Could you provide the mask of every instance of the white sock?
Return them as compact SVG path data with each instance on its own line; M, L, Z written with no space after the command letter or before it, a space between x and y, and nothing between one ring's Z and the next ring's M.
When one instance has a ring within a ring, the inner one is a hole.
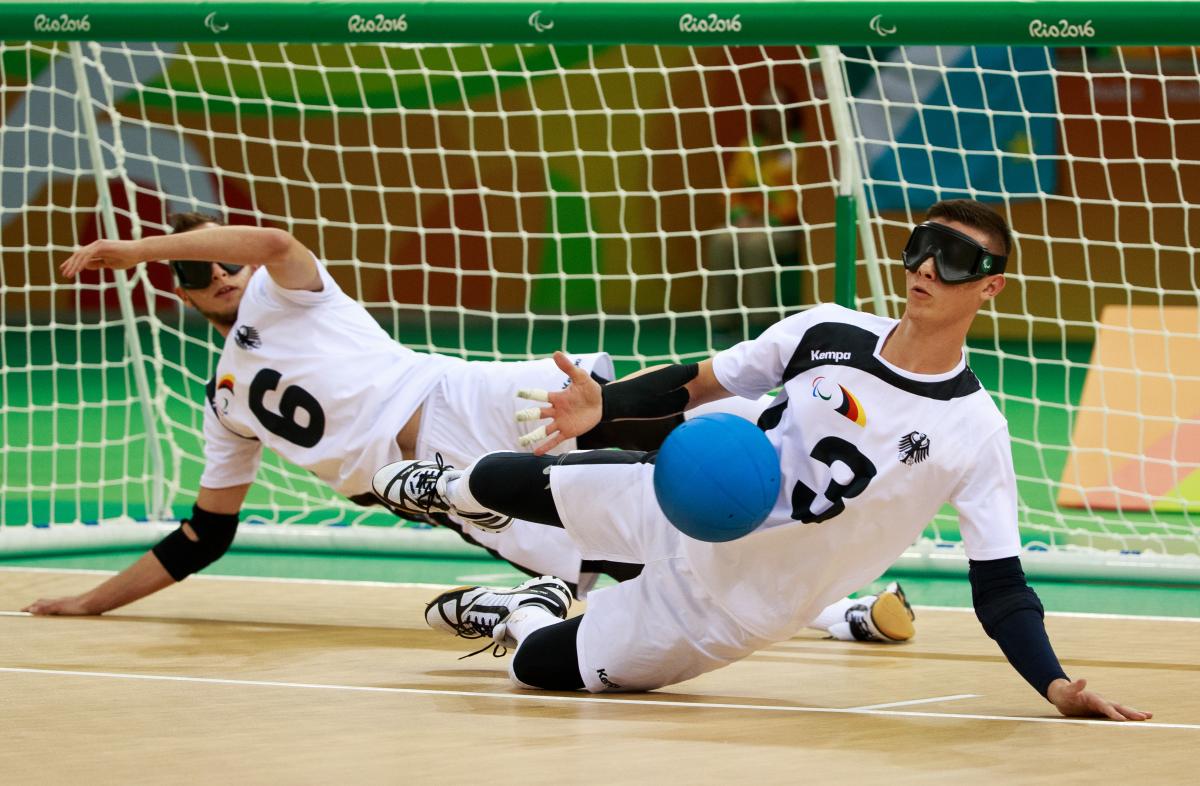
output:
M505 638L515 640L517 649L528 636L544 627L560 622L560 619L541 606L529 605L517 609L508 616L504 623L506 625ZM516 658L514 652L514 657L509 660L508 673L510 679L517 688L528 690L540 690L539 688L523 683L516 675L514 669Z
M845 619L846 611L854 605L869 605L876 597L872 595L852 599L847 597L835 602L824 609L807 627L824 631L838 640L847 641L855 640Z
M506 626L506 635L514 640L518 647L528 636L544 627L560 622L559 618L543 607L535 604L531 604L519 608L508 615L504 622Z
M479 503L471 492L469 486L469 476L475 465L474 461L457 477L448 480L445 490L446 499L456 511L463 513L487 513L492 511Z

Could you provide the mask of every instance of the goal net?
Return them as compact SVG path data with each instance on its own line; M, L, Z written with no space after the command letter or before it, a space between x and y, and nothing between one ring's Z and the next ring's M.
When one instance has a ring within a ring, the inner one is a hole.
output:
M753 13L670 13L670 35L656 46L640 28L581 44L566 8L519 18L523 38L496 28L504 44L450 44L459 28L416 41L413 15L321 9L323 30L287 37L296 20L274 20L279 42L263 42L276 10L212 13L195 3L185 42L98 43L109 3L92 3L75 13L31 15L29 40L0 43L0 227L2 552L153 543L165 523L189 512L203 467L202 409L222 340L175 296L166 265L63 281L56 267L76 247L99 237L135 238L163 232L172 211L208 211L232 223L286 228L325 262L341 287L407 347L474 359L523 360L563 349L612 353L619 373L666 361L696 360L750 336L787 313L832 300L899 317L905 297L897 257L910 228L937 198L972 197L994 204L1016 231L1016 262L1008 290L974 324L967 359L1010 420L1025 542L1075 575L1199 576L1200 440L1200 332L1197 306L1200 181L1200 69L1194 48L1097 46L1063 48L907 45L880 15L860 23L874 46L787 46L748 28ZM239 543L352 549L453 550L446 540L350 502L268 452L247 502ZM949 509L932 521L910 561L935 569L960 540ZM260 25L240 41L236 22ZM1083 29L1053 35L1078 42Z

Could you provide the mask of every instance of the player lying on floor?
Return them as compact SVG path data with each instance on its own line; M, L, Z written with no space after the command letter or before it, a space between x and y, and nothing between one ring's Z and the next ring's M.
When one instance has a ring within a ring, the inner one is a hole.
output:
M36 614L101 614L176 583L222 557L234 538L243 501L256 475L264 445L359 504L378 504L369 484L377 467L407 457L442 458L460 467L486 452L515 446L522 432L512 413L521 388L561 389L569 379L550 359L524 362L474 362L412 351L389 337L362 306L347 296L312 253L288 233L276 229L220 225L213 217L191 213L172 216L174 234L133 241L98 241L76 251L61 266L68 279L87 269L121 269L152 260L171 259L181 301L197 309L225 340L204 408L205 467L191 517L127 569L78 596L37 600L25 609ZM550 573L586 590L598 571L620 579L634 576L641 567L600 560L582 564L578 550L565 532L518 520L503 537L489 530L505 520L490 514L418 517L446 526L533 576ZM834 635L904 640L912 636L912 622L900 591L838 605L830 622ZM606 425L556 447L560 453L578 447L656 447L676 421L667 420ZM574 357L572 366L607 382L615 376L607 353Z
M426 609L430 626L468 637L491 635L501 646L517 647L508 672L518 686L534 689L608 691L650 690L696 677L790 637L838 597L882 574L948 501L959 514L976 616L1016 670L1064 715L1098 715L1118 720L1145 720L1150 714L1108 701L1065 674L1048 640L1041 603L1021 571L1015 476L1006 421L965 362L963 344L978 309L1001 292L1012 236L1003 218L978 202L955 199L934 205L903 251L908 304L900 321L826 305L786 318L760 335L698 364L678 365L601 387L556 356L573 381L568 389L546 395L544 452L604 421L663 417L732 394L751 399L782 385L777 402L757 421L778 454L783 484L774 508L759 529L737 540L717 544L686 538L668 522L655 495L653 454L625 451L587 451L559 456L500 453L484 456L463 472L415 460L381 468L372 484L392 505L405 509L417 488L434 489L435 507L466 513L494 512L565 529L584 555L643 562L638 578L590 593L586 614L565 620L571 597L556 579L534 579L506 593L468 587L441 594ZM719 477L722 449L699 455L711 477Z

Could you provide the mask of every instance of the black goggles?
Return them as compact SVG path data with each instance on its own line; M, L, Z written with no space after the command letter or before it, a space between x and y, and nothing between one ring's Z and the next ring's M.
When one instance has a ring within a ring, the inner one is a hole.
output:
M183 289L195 290L207 288L212 282L212 263L205 261L181 260L175 260L170 263L180 285ZM240 272L243 266L230 263L216 263L230 275L235 275Z
M925 222L915 227L903 252L902 258L905 269L915 272L926 259L932 257L939 279L948 284L957 284L978 280L986 276L1004 273L1008 256L993 254L969 236L937 222Z

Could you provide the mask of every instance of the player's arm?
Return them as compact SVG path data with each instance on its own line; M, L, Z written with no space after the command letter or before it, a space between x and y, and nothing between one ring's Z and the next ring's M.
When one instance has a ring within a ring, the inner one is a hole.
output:
M970 562L969 577L976 614L985 631L998 645L1012 666L1065 716L1101 716L1120 721L1149 719L1153 715L1112 702L1086 688L1086 679L1070 680L1065 673L1050 643L1044 624L1044 611L1038 596L1027 583L1018 557Z
M522 438L521 445L540 443L534 452L540 456L565 440L584 434L603 422L636 419L661 419L682 413L685 409L732 395L718 381L713 371L711 359L698 363L663 366L602 386L585 371L574 365L564 353L558 352L554 356L556 364L570 379L570 385L565 390L553 392L525 390L518 393L523 397L548 402L550 407L526 409L516 415L519 421L550 419L549 423Z
M168 235L148 237L138 240L98 240L77 250L61 264L60 271L66 278L73 278L84 269L125 269L147 261L180 259L264 266L276 284L285 289L321 291L322 284L316 260L307 248L288 233L280 229L244 226L212 226Z
M1113 703L1086 689L1084 680L1070 681L1054 653L1045 628L1042 602L1026 581L1019 557L1020 541L1017 523L1017 487L1007 426L1001 425L971 449L971 465L950 501L957 508L964 547L970 561L969 575L975 612L987 635L995 640L1011 665L1064 715L1104 716L1117 720L1145 720L1151 715Z
M236 533L239 512L250 485L216 489L201 487L190 517L132 565L89 591L76 596L38 600L22 610L39 615L97 615L122 606L165 588L208 566L227 551Z

